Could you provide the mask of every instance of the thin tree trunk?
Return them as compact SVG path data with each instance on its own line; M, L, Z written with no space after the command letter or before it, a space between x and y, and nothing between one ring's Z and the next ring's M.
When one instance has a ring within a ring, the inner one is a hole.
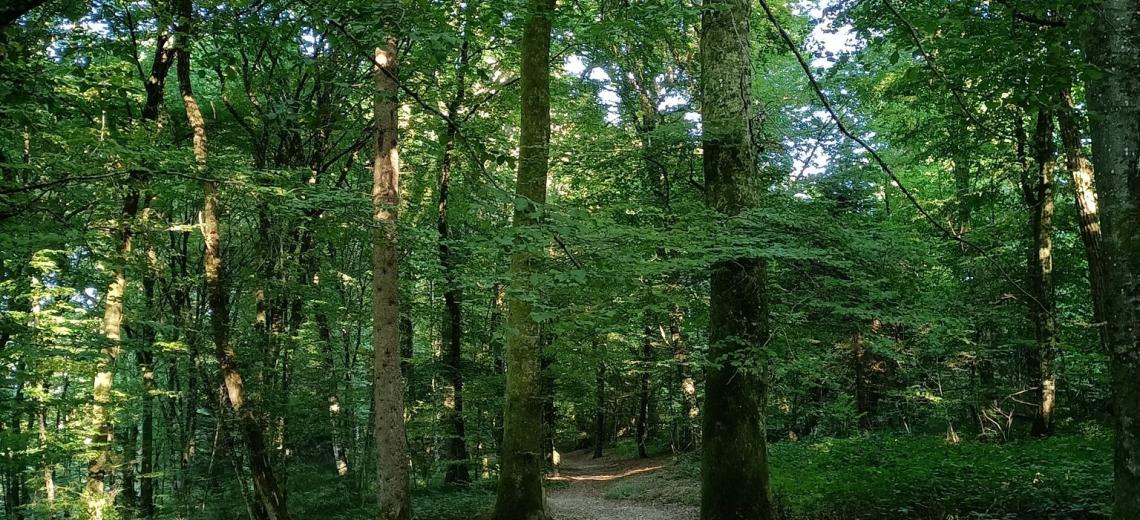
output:
M681 324L683 317L679 309L675 309L670 313L669 330L669 336L678 372L678 382L680 391L683 417L681 419L681 431L678 445L681 451L691 451L697 447L700 434L699 425L700 409L696 383L687 346L681 331Z
M638 409L635 424L638 458L648 458L647 442L649 426L650 374L653 361L652 357L653 353L651 340L652 330L649 325L644 325L643 337L638 374L639 383L638 400Z
M595 392L595 425L593 458L601 458L605 454L603 453L606 437L605 423L606 393L606 386L605 382L606 374L606 367L605 362L602 358L601 348L596 343L595 350L599 358L597 364L595 377L596 381Z
M153 346L156 339L156 332L153 326L143 323L142 330L143 347L136 355L136 361L143 381L140 465L140 490L138 498L139 516L151 519L154 515L154 481L153 448L154 442L153 419L153 399L155 384ZM156 46L149 75L144 84L146 99L142 112L143 122L154 122L158 120L164 104L165 84L173 60L173 49L167 46L170 38L165 28L167 20L160 11L157 17L160 30L156 40ZM147 268L142 277L145 306L149 312L155 306L155 277L158 271L157 258L153 245L148 239L146 251ZM149 206L153 197L148 194L146 206L143 210L144 218L148 218L152 212ZM146 179L146 174L140 174L140 178Z
M1115 424L1114 520L1140 519L1140 419L1140 348L1140 232L1140 118L1140 10L1135 0L1103 0L1091 8L1097 15L1087 50L1101 74L1088 82L1089 104L1093 116L1093 156L1097 174L1096 183L1100 206L1103 237L1106 333L1109 350Z
M457 90L448 107L448 124L444 136L444 147L439 177L437 230L439 234L438 252L445 282L444 299L445 317L443 321L442 339L445 347L445 365L450 377L451 390L445 403L446 420L451 429L447 444L447 468L444 481L448 483L466 483L470 481L463 406L462 341L463 332L462 325L461 292L456 279L455 264L450 245L451 235L448 211L454 142L458 129L455 123L460 116L459 109L466 96L465 75L469 60L468 40L465 35L460 47L460 56L456 71Z
M1104 266L1101 248L1102 237L1097 195L1095 189L1095 175L1093 165L1084 155L1080 127L1077 121L1071 89L1063 89L1060 94L1060 108L1057 115L1066 161L1066 165L1072 177L1072 184L1078 212L1079 229L1087 260L1093 309L1093 319L1102 343L1106 341L1106 320L1104 306L1105 293Z
M1054 129L1052 112L1041 110L1038 115L1033 142L1033 151L1036 164L1034 178L1027 173L1023 188L1030 215L1030 240L1027 260L1030 291L1034 299L1028 302L1034 329L1035 346L1029 357L1029 372L1033 378L1031 382L1036 388L1038 409L1035 415L1032 429L1033 435L1044 436L1050 435L1053 430L1056 396L1055 362L1057 347L1056 299L1053 272L1053 217L1055 209L1054 193L1055 161Z
M761 258L749 257L718 261L712 264L709 321L709 357L714 366L708 370L703 422L702 497L701 520L768 520L774 517L768 470L764 413L766 404L767 370L764 351L769 335L766 262ZM705 0L700 34L702 138L707 205L725 215L735 215L760 206L760 199L768 187L757 172L751 127L751 26L752 3L748 0ZM736 360L752 360L744 366Z
M155 489L154 472L154 395L156 388L153 347L157 336L154 327L145 323L142 328L143 349L136 353L136 361L142 377L143 393L141 401L142 415L140 437L141 443L139 457L139 490L138 511L141 518L151 518L155 515L154 502ZM147 243L147 271L143 278L144 300L147 309L153 309L156 303L155 292L155 277L158 271L157 256L153 244ZM144 210L144 215L151 213L149 209Z
M251 404L247 403L243 380L238 367L236 353L230 342L228 289L224 279L220 243L220 219L218 186L214 180L203 181L204 205L201 224L204 242L205 281L210 318L210 325L215 345L215 353L231 409L237 417L249 452L249 463L256 493L270 520L289 520L286 504L270 463L264 433ZM193 93L190 74L190 36L193 11L192 0L178 0L177 46L177 77L188 120L193 133L193 149L199 175L208 175L206 130L204 118Z
M121 351L121 338L123 315L123 303L127 283L125 267L130 254L133 234L131 224L138 212L140 198L138 188L132 185L123 201L118 233L118 246L112 262L114 266L112 280L107 290L102 324L103 346L97 365L94 381L92 416L96 433L90 442L97 452L88 465L85 499L88 513L93 520L102 520L111 506L110 494L106 488L106 477L112 469L111 452L113 410L111 401L115 363Z
M409 460L404 427L403 380L401 374L399 279L399 251L397 231L397 219L400 196L399 188L398 129L397 38L390 36L385 47L376 48L374 73L376 92L375 105L376 143L373 173L372 202L373 206L372 267L373 272L372 295L374 365L373 392L375 411L374 422L375 442L378 453L378 486L379 518L386 520L409 520L411 516Z
M40 467L42 479L44 483L45 499L49 518L55 519L56 486L54 476L54 465L50 457L48 443L47 412L47 406L41 403L37 408L36 419L37 430L41 453L41 460ZM48 388L47 383L41 383L41 392L47 396Z
M534 289L530 284L530 276L538 267L539 256L525 246L514 250L511 259L511 293L509 297L506 330L506 388L502 456L494 518L498 520L545 520L547 516L542 486L542 400L540 394L540 353L538 341L539 328L532 315ZM555 0L527 0L522 45L521 98L521 125L515 211L512 222L515 229L521 231L536 225L539 206L545 203L549 166L550 116L550 49Z

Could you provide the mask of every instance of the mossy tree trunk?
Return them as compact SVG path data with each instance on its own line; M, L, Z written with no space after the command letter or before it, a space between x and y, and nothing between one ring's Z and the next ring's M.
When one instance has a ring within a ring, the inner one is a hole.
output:
M501 466L494 517L498 520L543 520L547 518L542 487L542 466L543 398L540 392L540 364L539 327L532 316L534 288L530 284L530 274L537 269L539 249L524 245L513 252L511 258L511 291L508 297L505 362L506 368L506 388ZM549 165L550 111L550 46L555 0L528 0L522 48L521 95L521 126L516 194L516 207L512 224L519 232L537 225L540 205L545 204Z
M1097 18L1087 50L1092 60L1102 73L1088 84L1088 99L1093 121L1093 158L1097 173L1096 185L1101 211L1104 263L1106 333L1109 350L1114 412L1116 423L1115 448L1114 519L1121 520L1140 518L1140 430L1140 333L1140 235L1137 231L1140 227L1140 6L1133 0L1103 0L1094 8Z
M716 261L711 268L709 355L712 366L708 369L703 422L702 500L701 520L767 520L773 518L765 436L766 370L763 351L769 337L768 306L766 299L766 262L762 258L746 257ZM751 130L751 2L747 0L705 0L700 34L702 141L707 204L724 215L736 215L758 207L768 184L758 174Z

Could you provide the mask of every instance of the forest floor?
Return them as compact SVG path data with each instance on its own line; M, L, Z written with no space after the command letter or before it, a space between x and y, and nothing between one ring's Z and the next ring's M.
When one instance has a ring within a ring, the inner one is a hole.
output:
M549 481L558 484L548 487L547 495L552 515L560 520L693 520L699 515L694 507L655 501L637 500L620 500L607 497L607 490L628 479L634 479L660 472L673 462L669 456L643 459L622 459L612 455L597 459L592 458L592 450L587 449L563 454L558 475L550 477Z

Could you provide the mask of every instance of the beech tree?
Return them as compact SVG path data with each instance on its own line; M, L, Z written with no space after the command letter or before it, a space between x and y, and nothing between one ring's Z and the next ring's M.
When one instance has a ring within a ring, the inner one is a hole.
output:
M1137 334L1140 329L1140 281L1136 278L1140 269L1140 236L1136 233L1140 220L1137 210L1140 197L1140 84L1137 73L1140 69L1140 55L1137 48L1137 35L1140 30L1140 10L1133 2L1106 0L1095 5L1097 16L1088 49L1089 58L1104 75L1089 82L1089 103L1093 118L1093 159L1097 172L1096 186L1102 219L1106 285L1105 306L1115 422L1115 449L1114 518L1122 519L1140 516L1140 497L1136 492L1140 484L1140 389L1135 383L1140 376L1140 343Z
M764 258L743 257L719 260L711 266L709 326L710 366L706 382L703 412L701 519L706 520L750 519L765 520L774 518L768 469L765 419L768 374L765 349L770 334L767 295L767 267ZM748 0L705 1L700 38L702 138L706 197L709 208L730 216L760 209L766 185L757 169L753 135L753 108L751 88L752 8Z
M523 244L511 253L511 286L508 295L504 353L506 372L501 470L494 515L497 520L545 520L547 516L542 486L542 420L543 404L540 395L541 357L538 325L533 314L536 296L530 279L538 268L539 259L533 244ZM522 238L533 239L527 232L542 218L547 192L551 124L550 71L551 30L556 0L527 0L522 45L521 86L521 113L518 168L512 224Z

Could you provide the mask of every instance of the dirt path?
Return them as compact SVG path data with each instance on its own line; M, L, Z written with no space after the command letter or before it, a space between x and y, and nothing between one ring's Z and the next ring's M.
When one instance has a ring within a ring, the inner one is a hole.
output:
M659 458L636 460L617 460L609 458L592 459L590 449L566 454L562 457L559 475L548 480L565 483L548 489L547 498L554 520L695 520L699 515L694 508L680 505L608 499L604 496L608 486L623 479L651 473L662 469L669 463L667 458Z

